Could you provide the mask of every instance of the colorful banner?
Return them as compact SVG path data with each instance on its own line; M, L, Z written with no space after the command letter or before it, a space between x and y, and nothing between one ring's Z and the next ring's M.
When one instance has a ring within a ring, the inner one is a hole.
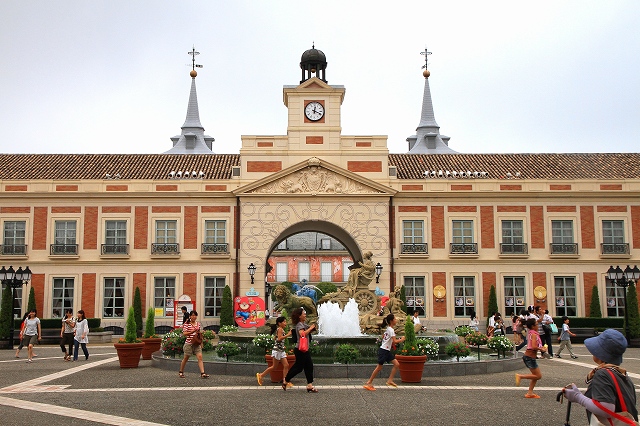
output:
M253 296L243 296L234 298L234 313L236 324L242 328L249 328L261 326L265 324L265 301L261 297Z

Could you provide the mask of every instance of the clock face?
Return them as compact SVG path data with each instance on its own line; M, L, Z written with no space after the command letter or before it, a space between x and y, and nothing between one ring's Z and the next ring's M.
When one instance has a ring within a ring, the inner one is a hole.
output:
M324 108L321 103L314 101L308 103L305 107L305 115L309 120L313 121L317 121L321 119L324 115Z

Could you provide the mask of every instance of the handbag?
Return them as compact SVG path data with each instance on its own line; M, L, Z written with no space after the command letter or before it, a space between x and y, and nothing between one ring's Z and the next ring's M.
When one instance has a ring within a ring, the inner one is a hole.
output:
M193 347L198 346L202 344L203 342L203 335L201 330L199 328L193 335L191 339L191 343Z
M606 408L599 402L594 399L593 401L596 406L609 415L611 424L615 426L638 426L638 423L628 411L616 377L615 377L614 373L607 369L607 372L611 375L615 385L619 402L622 410L621 412L614 412ZM591 414L590 426L605 426L597 419L596 415Z
M558 332L558 328L556 324L555 323L551 323L550 325L551 331L553 334L557 334Z
M300 335L300 337L298 343L298 350L302 352L306 352L309 350L309 346L308 339L306 335Z

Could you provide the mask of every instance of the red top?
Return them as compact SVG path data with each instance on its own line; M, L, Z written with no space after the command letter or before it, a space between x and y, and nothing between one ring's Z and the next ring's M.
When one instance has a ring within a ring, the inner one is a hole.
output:
M183 333L189 333L187 335L185 343L190 344L191 344L193 333L201 328L200 322L196 322L195 325L190 323L183 324Z

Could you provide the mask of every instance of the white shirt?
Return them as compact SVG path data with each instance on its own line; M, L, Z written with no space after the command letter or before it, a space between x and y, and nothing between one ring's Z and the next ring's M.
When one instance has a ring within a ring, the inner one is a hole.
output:
M389 326L385 331L383 335L382 340L381 348L387 350L391 351L391 347L393 342L393 337L395 336L395 332L393 328Z
M75 335L74 339L78 341L80 343L88 343L88 334L89 330L88 326L88 322L85 318L81 321L77 321L76 323L75 330Z
M415 325L421 325L421 322L419 317L414 316L413 319L414 326Z

